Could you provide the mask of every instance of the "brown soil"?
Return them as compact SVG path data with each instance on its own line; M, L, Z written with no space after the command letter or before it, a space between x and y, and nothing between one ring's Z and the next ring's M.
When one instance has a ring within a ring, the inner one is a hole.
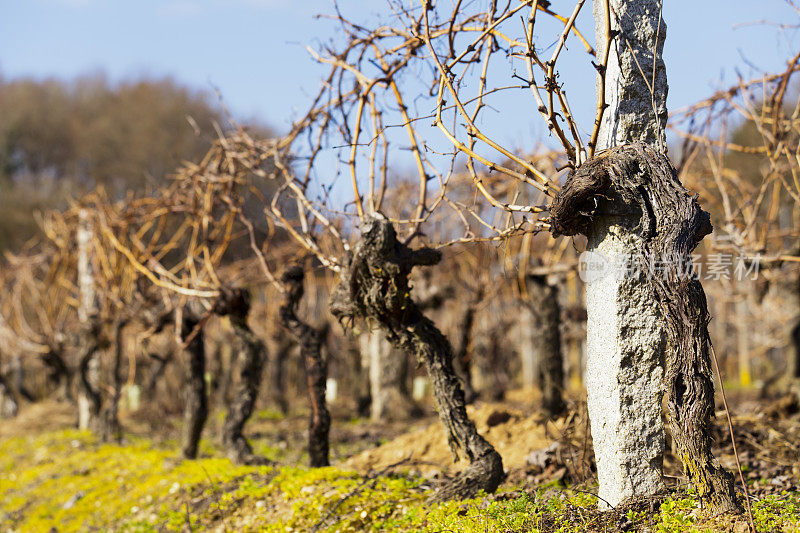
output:
M570 417L545 422L540 415L526 416L521 410L511 407L506 403L479 403L475 406L468 406L468 414L476 424L478 431L502 454L505 470L510 471L526 467L526 459L531 452L545 447L565 436L565 430L570 423ZM410 468L426 477L440 471L458 471L469 465L465 459L456 463L448 446L443 426L437 420L426 427L404 434L376 448L365 451L344 461L341 466L359 471L382 470L389 466L402 461L398 468L406 470Z
M0 439L38 434L47 431L52 431L75 426L77 422L76 407L70 403L45 400L31 404L25 404L16 418L9 420L3 420L0 424Z

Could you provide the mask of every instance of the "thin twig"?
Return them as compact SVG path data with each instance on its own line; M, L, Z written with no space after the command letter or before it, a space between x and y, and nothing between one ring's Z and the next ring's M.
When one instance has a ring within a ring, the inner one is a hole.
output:
M749 525L752 533L756 532L755 524L750 503L750 498L748 489L743 475L734 435L734 431L732 421L722 378L717 357L712 343L709 338L707 341L711 349L712 357L717 374L722 398L730 433L730 438L737 466L739 476L743 489L749 521Z

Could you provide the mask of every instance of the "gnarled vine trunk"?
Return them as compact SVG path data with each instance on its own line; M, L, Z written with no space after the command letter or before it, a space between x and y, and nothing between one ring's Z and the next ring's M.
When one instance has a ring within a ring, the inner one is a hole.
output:
M56 390L55 395L58 400L72 400L72 392L70 388L72 378L72 373L64 360L62 353L62 346L57 347L52 347L45 353L40 356L41 361L44 363L48 370L47 380L55 386ZM19 379L22 380L21 369L21 364L20 367Z
M99 433L101 429L100 418L102 407L102 396L99 387L99 363L100 336L101 322L97 317L91 317L84 325L80 341L81 345L79 355L80 394L78 400L78 427L82 430L90 430L95 433Z
M147 353L151 360L147 379L145 389L148 400L153 400L155 396L159 381L166 371L167 364L171 361L172 357L168 355L163 356L156 353Z
M787 380L789 384L789 390L794 393L800 402L800 316L798 316L794 325L790 332L790 343L787 368ZM800 313L800 274L799 272L796 282L795 292L796 304L796 308Z
M382 215L373 215L364 222L361 228L361 237L341 274L341 281L331 298L331 312L346 326L356 319L368 319L376 321L392 344L414 355L426 368L432 381L437 408L448 435L448 439L454 454L467 456L471 464L454 479L440 488L433 499L439 500L471 497L482 489L488 492L493 492L504 478L502 459L496 451L477 431L474 424L467 415L463 390L453 367L453 352L450 343L429 318L424 316L412 299L409 276L415 266L435 265L441 258L440 252L427 248L413 250L398 241L394 226Z
M561 316L557 287L549 284L545 275L529 275L526 279L526 287L529 299L524 303L528 308L531 320L528 331L530 344L527 348L534 353L529 354L532 360L532 373L542 392L542 409L547 416L554 417L563 413L566 408L563 397L564 382L563 357L560 328Z
M101 437L104 442L112 441L121 442L122 433L118 415L122 384L122 377L121 372L123 349L123 329L127 324L127 320L121 319L114 322L114 351L111 371L112 385L111 394L107 403L103 410L102 419Z
M670 426L677 454L698 494L717 512L742 512L735 493L733 476L723 469L711 452L710 421L714 407L712 374L710 363L707 302L702 286L693 274L691 252L712 229L709 216L681 184L668 158L646 143L635 143L612 149L583 165L570 175L550 208L554 236L586 234L601 198L608 198L638 214L643 238L641 248L635 251L634 265L645 269L655 259L660 269L643 272L647 287L660 309L667 335L664 382L668 397Z
M321 349L327 329L317 329L300 320L295 313L304 291L303 284L304 273L302 267L294 266L286 270L281 279L286 289L285 299L279 310L281 323L300 345L300 352L304 363L311 410L309 425L309 437L308 450L311 467L329 466L329 444L330 416L326 402L326 390L327 364L321 353Z
M469 404L473 402L477 399L478 395L474 387L472 379L472 352L473 344L472 340L476 312L481 300L483 296L483 289L479 288L472 299L466 306L458 326L458 330L459 334L457 347L455 351L453 362L454 369L461 380L463 387L466 403Z
M800 320L793 328L791 334L791 339L793 351L789 356L791 359L788 372L792 380L800 380Z
M232 462L239 464L268 464L267 460L254 454L251 446L243 432L244 426L252 414L258 394L264 362L265 348L263 343L252 331L247 323L247 317L251 308L249 294L243 288L224 292L215 305L215 314L222 316L228 316L234 331L235 339L230 365L234 368L237 376L235 389L231 398L223 427L222 440L226 454Z
M504 348L507 344L505 333L507 329L507 324L501 323L498 328L498 324L485 333L485 354L483 359L484 375L487 379L487 384L484 389L484 395L489 401L502 402L505 398L506 393L509 387L510 379L508 371L507 353Z
M7 381L5 374L0 371L0 417L5 418L12 418L17 415L19 408L19 404L17 396Z
M11 367L10 372L12 376L11 380L14 388L17 394L29 402L35 402L34 395L25 387L25 369L22 361L22 357L19 353L15 353L12 357ZM64 387L65 391L62 399L69 399L70 373L64 364L65 372Z
M200 438L208 416L208 401L205 383L205 351L203 331L201 327L185 347L185 352L188 359L185 371L184 400L184 422L181 451L185 458L193 459L197 457ZM186 306L183 311L180 336L183 344L193 332L200 322L200 317Z
M286 376L286 363L289 358L293 343L286 334L282 333L274 335L275 343L275 349L270 355L268 359L268 368L267 373L270 386L269 389L270 398L278 408L282 414L286 415L289 411L289 406L287 398Z

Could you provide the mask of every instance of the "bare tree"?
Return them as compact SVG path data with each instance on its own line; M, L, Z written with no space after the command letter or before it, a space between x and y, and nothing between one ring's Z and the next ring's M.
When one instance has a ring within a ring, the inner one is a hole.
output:
M308 325L297 317L296 310L304 292L303 285L304 272L301 266L294 266L287 269L280 280L287 289L285 295L285 300L279 311L281 323L298 343L305 368L311 411L309 425L309 439L308 448L311 467L329 466L329 440L330 418L325 396L327 372L327 364L321 353L322 345L325 339L326 331Z
M102 399L99 389L99 367L97 339L101 331L101 325L95 302L95 288L91 260L91 243L93 231L85 209L78 212L79 222L75 233L77 242L77 279L79 294L78 320L83 326L81 334L82 345L79 366L81 385L78 401L78 429L98 428Z
M386 287L403 287L405 274L426 255L410 253L409 242L446 207L464 222L464 236L447 239L447 244L506 239L551 228L554 235L584 233L598 253L616 257L625 255L670 254L682 268L691 263L688 255L710 229L707 217L689 198L663 154L666 117L666 71L660 56L666 31L657 0L595 1L599 54L574 27L585 0L579 0L569 17L558 17L545 2L492 3L486 11L465 8L448 11L426 0L418 11L393 4L395 23L374 28L353 24L339 13L339 20L348 39L343 49L315 56L332 70L312 109L276 147L275 156L287 186L305 218L294 224L273 207L273 213L322 263L343 274L343 291L350 294L350 307L340 304L339 316L373 315L384 324L393 316L382 310L395 308L377 298L386 296ZM601 495L613 503L632 497L653 495L663 488L660 465L664 442L660 421L662 374L670 391L672 429L693 483L715 509L739 511L731 479L711 456L707 434L713 392L709 362L706 308L699 283L689 282L673 269L664 284L633 276L618 283L614 276L588 290L590 331L598 331L600 305L615 305L603 338L589 333L590 354L597 365L596 379L590 383L590 404L608 388L615 399L607 410L616 426L592 423L601 471ZM575 170L562 188L529 157L506 148L479 119L491 94L528 89L539 114L563 148L562 167ZM559 82L557 63L571 35L583 42L599 76L595 124L587 140L574 120L563 84ZM387 129L392 119L407 132L419 181L419 202L380 225L372 215L388 207L384 200ZM312 165L332 137L341 140L351 180L355 213L310 198ZM549 59L540 57L543 49L534 43L537 14L544 13L563 23ZM465 156L467 173L484 205L467 205L452 198L457 157ZM528 76L512 75L524 84L512 87L489 66L499 50L525 69ZM341 212L357 218L365 231L353 250L342 237L337 219ZM403 93L421 85L428 87L415 95L432 103L434 113L412 115ZM296 176L289 166L291 149L301 134L311 142L302 154L307 171ZM421 148L441 144L421 127L431 119L452 150ZM365 110L373 119L370 150L360 150ZM504 30L524 12L524 39L515 39ZM518 202L522 191L538 191L538 201ZM393 239L392 221L406 229L402 240ZM619 332L627 328L638 332L621 345ZM428 199L428 182L438 181L437 194ZM392 114L383 97L398 105L400 114ZM621 448L602 436L604 432L626 444ZM661 373L659 359L666 351L666 373ZM389 337L401 335L390 325L385 328ZM449 168L437 163L437 155L449 160ZM679 211L671 214L665 206L671 202ZM320 235L340 249L337 255ZM433 72L433 77L420 79L420 72ZM642 168L633 176L636 156ZM382 149L384 165L375 170ZM542 204L548 197L556 200L548 206ZM549 210L550 219L536 219ZM696 229L687 233L682 223Z
M501 457L489 443L480 436L466 412L464 394L459 381L452 367L453 353L450 343L428 318L421 313L411 296L408 278L413 267L435 265L441 258L440 252L427 248L412 250L398 241L394 226L385 218L376 214L361 227L361 238L342 274L342 281L331 298L331 312L341 321L351 321L358 318L375 320L392 344L414 355L426 368L434 386L434 394L440 418L448 431L448 439L455 453L463 453L470 461L469 468L438 491L437 499L470 497L482 489L490 492L495 490L504 477Z
M375 329L360 334L361 348L365 354L365 358L368 362L370 390L370 417L373 422L404 420L418 413L419 409L414 403L410 396L406 383L408 374L407 354L393 346L380 329Z
M526 277L525 290L527 294L522 303L525 309L522 315L531 321L525 324L526 330L523 334L526 338L523 348L530 353L523 353L523 375L540 386L542 394L542 407L545 414L550 417L561 415L566 409L564 398L564 363L560 330L561 310L558 300L558 288L548 283L547 276L530 274Z
M208 416L208 397L205 380L205 366L206 362L204 336L203 332L200 326L201 318L197 311L187 306L174 312L180 316L176 320L179 325L179 338L185 350L185 356L187 360L184 373L184 423L181 450L184 457L192 459L197 457L200 438Z
M5 418L11 418L17 415L19 408L19 401L15 392L10 385L7 378L7 374L0 368L0 417Z
M258 393L266 354L264 344L252 331L247 323L247 318L251 307L249 294L244 289L232 290L224 290L214 306L214 312L219 316L228 316L234 331L236 341L234 351L235 360L230 363L236 368L237 384L230 403L223 427L223 445L229 458L234 462L240 464L267 464L267 460L254 454L252 448L243 433L244 426L252 414Z

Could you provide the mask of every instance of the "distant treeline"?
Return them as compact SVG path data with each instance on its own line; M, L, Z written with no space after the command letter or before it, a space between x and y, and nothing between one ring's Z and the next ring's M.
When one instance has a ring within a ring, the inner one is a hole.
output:
M90 75L67 81L52 79L0 79L0 250L17 247L37 233L34 211L64 206L68 197L75 197L97 185L102 185L114 196L162 183L181 162L202 156L215 136L214 123L227 130L230 122L214 94L185 87L169 78L110 82L104 75ZM260 135L269 135L268 129L260 124L249 123L247 128Z

